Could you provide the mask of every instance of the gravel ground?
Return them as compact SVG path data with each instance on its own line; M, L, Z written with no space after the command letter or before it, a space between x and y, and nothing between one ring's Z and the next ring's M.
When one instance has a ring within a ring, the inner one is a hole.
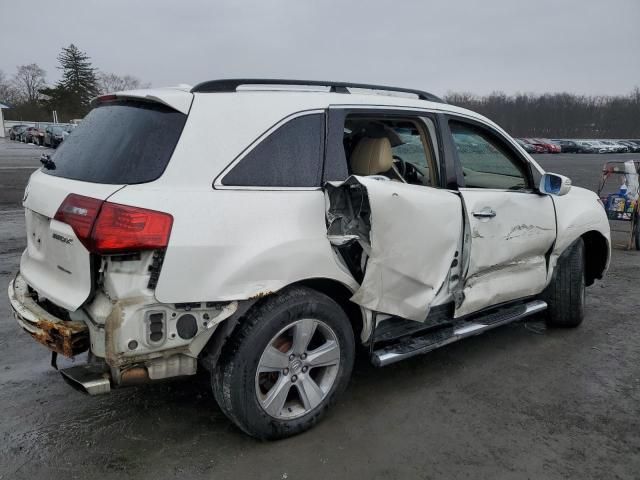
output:
M203 378L118 390L107 396L89 397L70 389L50 366L48 352L19 330L11 316L5 294L0 292L0 453L0 479L69 478L254 478L277 479L350 478L462 478L485 479L516 478L640 478L640 327L637 320L640 303L637 284L640 253L614 246L612 266L606 279L588 290L587 315L583 326L575 330L547 330L539 319L513 324L389 367L375 370L363 357L358 360L350 387L324 421L313 430L296 438L270 443L258 442L239 432L219 410ZM24 244L24 224L19 202L29 174L44 149L0 141L0 291L4 292L17 267ZM539 156L538 160L546 169L570 176L577 185L596 188L604 155L560 155ZM624 238L617 233L614 244L622 244ZM639 155L614 155L616 159Z

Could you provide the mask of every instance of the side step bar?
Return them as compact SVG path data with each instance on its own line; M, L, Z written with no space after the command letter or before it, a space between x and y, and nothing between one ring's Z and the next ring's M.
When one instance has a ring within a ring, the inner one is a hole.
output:
M437 330L423 336L409 337L388 346L372 351L372 361L375 366L382 367L418 355L423 354L470 336L477 335L486 331L543 311L547 308L546 302L539 300L534 300L527 303L502 309L492 313L466 321L462 321L456 325Z

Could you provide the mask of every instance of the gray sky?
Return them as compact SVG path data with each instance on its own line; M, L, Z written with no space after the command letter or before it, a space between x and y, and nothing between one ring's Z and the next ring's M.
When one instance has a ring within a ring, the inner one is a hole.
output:
M441 95L453 90L484 94L498 89L508 93L562 91L592 94L625 94L640 83L640 0L507 0L403 1L263 0L259 1L181 0L128 1L122 0L72 0L19 2L0 0L0 69L10 76L18 64L37 63L46 69L49 83L58 79L57 56L61 47L74 43L89 54L95 66L106 72L134 75L156 86L197 82L213 78L252 77L325 79L384 84L420 88Z

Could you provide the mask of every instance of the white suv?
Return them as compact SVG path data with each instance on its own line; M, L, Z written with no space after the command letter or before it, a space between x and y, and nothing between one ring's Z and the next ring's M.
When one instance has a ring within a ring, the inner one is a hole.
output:
M585 287L603 276L610 258L610 231L605 213L595 193L575 187L563 176L546 173L507 133L481 115L446 104L426 92L368 85L284 80L218 80L187 87L122 92L97 98L91 112L51 158L43 156L43 168L32 175L24 195L28 245L8 293L19 325L55 353L70 357L89 351L86 364L60 370L67 380L91 394L107 392L113 387L194 374L200 367L210 371L214 394L222 410L244 431L259 438L279 438L300 432L314 425L348 383L358 342L376 366L384 366L544 310L550 326L577 326L584 316Z

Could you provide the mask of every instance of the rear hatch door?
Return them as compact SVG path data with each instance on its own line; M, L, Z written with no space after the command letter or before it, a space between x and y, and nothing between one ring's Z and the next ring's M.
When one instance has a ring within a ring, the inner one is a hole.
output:
M20 268L21 273L29 285L37 291L39 295L68 310L74 311L88 298L92 287L92 278L90 253L78 238L71 226L54 219L56 212L67 196L71 193L104 200L123 186L88 183L51 176L38 171L33 174L26 191L24 200L27 241L27 247L22 256Z
M112 95L108 101L101 102L64 141L45 167L33 174L27 187L23 202L26 217L27 247L22 256L20 270L26 281L40 296L67 310L74 311L84 303L91 293L93 285L92 261L85 237L79 238L79 228L55 219L56 213L70 194L94 199L95 211L84 208L82 200L70 207L76 216L86 215L86 232L88 237L103 201L128 184L150 183L160 177L166 168L184 127L187 115L165 104L134 98L118 98Z

